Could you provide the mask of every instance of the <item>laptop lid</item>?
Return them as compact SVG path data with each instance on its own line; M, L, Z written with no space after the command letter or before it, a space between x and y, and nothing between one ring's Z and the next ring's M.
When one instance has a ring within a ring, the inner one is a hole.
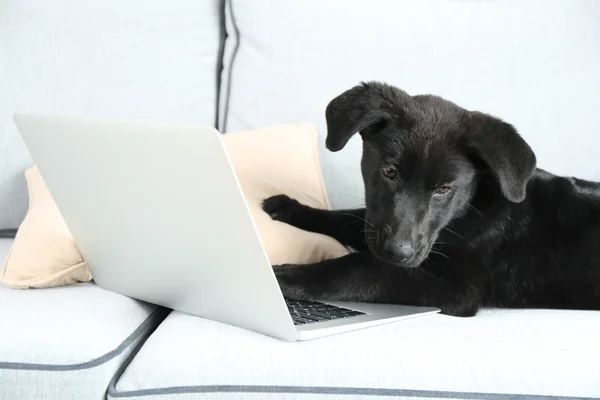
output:
M296 340L297 334L218 132L210 127L144 123L118 120L62 117L18 113L14 119L55 201L98 285L112 291L188 313L220 321L287 340Z

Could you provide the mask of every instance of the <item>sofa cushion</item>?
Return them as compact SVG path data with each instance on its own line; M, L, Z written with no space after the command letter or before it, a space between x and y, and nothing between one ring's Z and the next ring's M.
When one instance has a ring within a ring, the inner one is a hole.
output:
M0 238L0 260L4 259L8 253L14 241L14 239L8 238Z
M263 209L263 201L272 196L284 194L308 206L319 209L330 209L324 185L318 157L316 128L311 124L277 125L251 131L231 133L223 136L223 141L244 195L251 215L271 264L308 264L346 255L349 251L340 243L331 237L322 234L306 231L282 222L273 220Z
M10 289L0 284L0 399L104 399L106 389L110 380L166 315L166 310L104 290L90 282L66 287L25 291ZM10 240L0 238L0 257L4 257L10 245Z
M325 107L331 99L362 80L382 80L398 86L413 94L438 94L467 108L493 113L515 125L537 153L540 166L557 174L600 180L597 149L589 144L595 142L600 124L600 71L598 57L600 53L600 25L594 22L600 20L600 2L577 0L566 2L556 0L506 1L458 1L334 0L304 1L229 0L228 40L223 99L229 101L223 106L222 125L227 131L244 130L272 124L309 122L317 124L322 135L326 135L324 119ZM329 154L321 139L322 163L327 190L333 208L354 207L363 201L363 188L360 172L361 143L357 134L343 151Z
M4 262L3 268L0 272L0 283L15 289L40 288L59 286L81 282L86 282L92 279L91 274L80 253L37 167L33 166L25 172L28 187L29 199L29 206L27 214L20 226L10 250Z
M25 215L27 207L27 193L23 172L33 162L11 118L14 112L36 112L101 116L213 124L215 117L216 75L221 33L219 14L220 0L180 1L170 4L155 0L145 1L143 5L115 0L84 2L76 0L56 0L49 6L44 1L4 1L0 15L0 85L2 96L0 103L0 229L17 227Z
M176 312L171 313L152 335L121 376L109 386L109 398L127 398L164 400L177 398L312 399L337 398L344 394L357 398L391 397L401 399L432 398L487 399L501 400L516 399L530 400L556 399L600 398L600 364L596 361L600 350L600 312L584 311L512 310L487 310L472 318L460 318L438 315L385 325L305 342L289 343L231 326Z

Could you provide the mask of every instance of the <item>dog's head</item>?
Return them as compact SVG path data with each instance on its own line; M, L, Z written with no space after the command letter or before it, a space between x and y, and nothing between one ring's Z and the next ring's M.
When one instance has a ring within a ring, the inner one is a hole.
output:
M417 267L427 258L442 229L471 210L470 203L476 193L481 176L488 175L506 200L516 203L524 200L528 181L535 170L536 158L531 149L511 125L491 116L477 112L471 112L439 97L427 95L411 96L399 89L382 83L364 83L345 92L331 101L326 111L328 133L326 141L327 148L332 151L341 151L353 134L360 132L363 140L362 172L365 186L367 243L375 255L389 262L406 267Z

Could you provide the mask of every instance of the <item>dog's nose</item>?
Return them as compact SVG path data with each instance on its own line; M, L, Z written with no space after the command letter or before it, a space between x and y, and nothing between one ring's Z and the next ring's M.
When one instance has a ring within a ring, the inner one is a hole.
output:
M390 241L385 244L385 250L390 258L398 261L402 261L407 260L411 258L415 255L415 250L413 246L410 242L406 241L398 242Z
M413 257L415 253L415 252L414 248L410 242L402 242L397 245L397 251L400 256L404 259L409 259Z

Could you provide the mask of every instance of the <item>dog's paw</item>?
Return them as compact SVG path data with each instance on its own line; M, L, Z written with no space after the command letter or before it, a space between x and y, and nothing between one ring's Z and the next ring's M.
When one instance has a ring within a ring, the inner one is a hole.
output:
M286 195L278 195L267 198L263 201L262 205L263 209L266 213L270 215L273 220L281 221L282 222L291 223L293 217L293 213L298 207L302 207L300 203Z
M276 265L272 267L281 290L284 297L289 300L309 300L303 287L294 281L294 277L298 266L291 264L284 264L282 265Z

